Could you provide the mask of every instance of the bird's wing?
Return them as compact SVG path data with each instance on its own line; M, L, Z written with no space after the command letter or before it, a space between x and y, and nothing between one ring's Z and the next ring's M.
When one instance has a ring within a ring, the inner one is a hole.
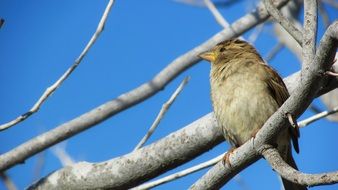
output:
M265 80L271 93L271 94L277 102L278 105L280 106L286 101L289 96L289 94L285 85L282 79L277 73L276 71L275 71L270 67L264 64L262 64L265 68L266 69L268 74ZM294 148L297 153L299 153L299 147L298 142L299 134L299 130L298 128L290 127L290 133Z

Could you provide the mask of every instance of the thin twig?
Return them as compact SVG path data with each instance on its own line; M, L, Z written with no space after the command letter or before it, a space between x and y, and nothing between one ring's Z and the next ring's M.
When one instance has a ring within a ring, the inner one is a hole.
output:
M34 166L32 178L32 182L34 182L38 180L40 177L41 179L41 174L45 165L46 159L46 151L44 151L40 153L36 156L36 162Z
M54 146L56 147L52 149L53 154L56 156L64 167L67 166L74 164L75 162L67 152L66 153L65 146L57 145L58 146Z
M329 26L330 22L330 19L328 15L327 11L324 6L323 3L324 2L319 1L318 4L319 2L318 7L319 13L321 16L325 29Z
M174 0L174 2L185 4L190 6L203 7L205 6L205 3L201 2L203 1L189 0Z
M322 110L315 105L314 104L310 104L309 109L316 114L323 112L322 111Z
M224 28L225 28L229 27L229 23L225 20L221 14L217 9L213 3L212 4L211 0L204 0L205 5L206 5L211 12L215 18L215 19L217 22L218 23Z
M338 77L338 73L337 73L330 71L328 71L324 72L328 75L335 76L333 77Z
M303 120L299 122L298 121L298 126L300 127L304 127L320 119L336 113L338 112L338 106L329 111L324 111L308 118Z
M176 2L185 4L193 6L201 7L205 7L205 3L202 2L204 1L198 0L173 0ZM222 0L224 1L214 2L214 4L216 7L220 7L224 8L225 7L229 7L235 4L236 3L241 2L238 0Z
M265 57L265 61L268 62L272 60L277 54L279 52L285 47L283 43L279 42L268 52L268 53Z
M39 99L29 111L21 115L15 119L7 123L0 125L0 131L3 130L7 129L23 121L33 114L37 112L41 106L54 91L61 86L61 85L71 74L81 62L84 57L95 42L103 30L109 13L114 2L114 0L110 0L105 10L101 19L95 32L86 46L74 63L55 83L46 89L46 90Z
M261 153L264 157L270 164L275 171L285 179L286 179L294 183L295 183L306 186L312 186L325 185L338 183L338 171L334 172L323 173L317 174L307 174L296 170L290 166L284 161L279 153L276 148L274 148L271 146L267 146L263 148L262 147Z
M5 172L1 172L0 175L0 177L4 183L4 184L8 190L16 190L17 188L13 181L11 179Z
M229 28L230 26L230 25L224 18L218 10L211 0L204 0L204 3L208 8L210 10L216 21L218 23L225 29ZM243 40L245 39L241 36L238 36L239 39Z
M136 150L142 147L144 144L150 137L157 127L167 111L168 111L170 107L180 93L188 82L190 78L191 77L186 77L180 84L173 94L171 96L167 102L163 104L161 109L155 120L150 128L146 134L134 149L135 150Z
M234 176L234 178L235 182L239 185L242 190L250 190L250 188L247 183L246 183L244 179L242 179L242 177L238 174Z
M254 43L262 32L264 28L264 24L265 23L261 24L255 27L255 28L248 38L248 43L249 41L252 45Z
M295 54L301 63L302 61L302 53L301 46L280 24L276 23L274 25L274 32L276 37L280 43L281 43ZM297 20L297 16L300 12L301 8L301 3L298 1L289 1L287 5L280 10L283 15L296 27L300 29L302 28L302 24Z
M265 0L263 1L266 8L269 13L275 20L277 22L292 36L301 46L303 37L302 36L303 32L301 31L292 24L288 19L284 17L281 13L273 4L271 0Z
M210 160L197 165L179 172L175 173L157 180L147 183L141 185L132 189L133 190L142 190L152 188L157 186L168 182L185 176L203 169L216 164L218 162L223 158L224 154L222 154Z
M337 9L338 9L338 2L335 0L320 0L323 2Z

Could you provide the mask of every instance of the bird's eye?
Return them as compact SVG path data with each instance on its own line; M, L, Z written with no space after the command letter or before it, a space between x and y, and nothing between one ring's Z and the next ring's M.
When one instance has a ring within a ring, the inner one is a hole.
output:
M220 51L221 52L225 51L225 48L224 47L220 48L219 52Z

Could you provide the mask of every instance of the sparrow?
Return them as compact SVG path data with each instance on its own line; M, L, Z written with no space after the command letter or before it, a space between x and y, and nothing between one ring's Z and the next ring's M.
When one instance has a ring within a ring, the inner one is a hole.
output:
M269 118L286 100L290 96L282 79L274 69L267 65L254 47L245 41L238 39L231 39L218 44L209 51L200 54L200 58L211 62L210 78L211 96L214 114L219 125L221 126L225 140L229 142L233 149L240 146L253 137ZM287 126L280 133L275 141L278 150L284 160L291 166L297 170L297 166L292 156L290 138L292 141L296 152L299 153L298 140L299 134L297 129ZM306 187L291 182L282 178L282 180L285 190L306 190ZM229 153L224 158L227 162L227 157Z

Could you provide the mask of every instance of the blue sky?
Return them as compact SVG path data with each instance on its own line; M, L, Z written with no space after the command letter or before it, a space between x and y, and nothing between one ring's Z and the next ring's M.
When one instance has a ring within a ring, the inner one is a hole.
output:
M200 7L190 6L172 1L133 1L125 0L114 3L103 33L77 69L47 101L37 113L22 123L8 130L0 132L0 152L4 153L32 138L88 111L149 80L175 58L203 42L222 29L215 21L208 9ZM0 122L4 123L27 111L37 100L46 88L59 78L67 68L71 66L89 40L95 30L108 1L50 0L21 1L13 0L1 0L0 16L7 21L0 30L0 83L2 90L1 97ZM190 76L191 80L172 106L148 143L153 142L186 125L212 111L209 94L209 63L202 61L182 74L169 84L165 89L149 99L68 140L62 144L75 161L100 162L130 152L140 140L155 118L162 105L170 96L185 76ZM312 173L338 170L337 136L338 132L337 123L321 120L301 130L300 148L302 153L294 156L301 171ZM16 166L7 172L20 189L28 186L34 180L62 167L62 165L49 148L43 154L45 161L40 177L34 175L39 156L35 156L27 160L25 164ZM250 189L279 189L279 181L265 160L261 160L240 173L241 178ZM299 64L297 58L284 48L270 64L284 77L298 70ZM252 9L254 3L242 0L231 7L220 10L226 19L231 23ZM276 43L271 25L267 25L255 43L258 50L264 57ZM195 174L155 188L156 189L186 189L208 170L203 170ZM177 169L182 169L212 158L226 151L229 147L225 142ZM227 184L226 188L238 190L242 187L233 179ZM336 11L326 5L331 19L337 19ZM311 188L327 190L337 189L338 185ZM312 112L306 112L300 119L312 116ZM326 108L317 100L315 104L324 110ZM319 37L323 34L324 28L320 24ZM0 182L0 189L4 189L2 182ZM251 31L243 35L247 38Z

